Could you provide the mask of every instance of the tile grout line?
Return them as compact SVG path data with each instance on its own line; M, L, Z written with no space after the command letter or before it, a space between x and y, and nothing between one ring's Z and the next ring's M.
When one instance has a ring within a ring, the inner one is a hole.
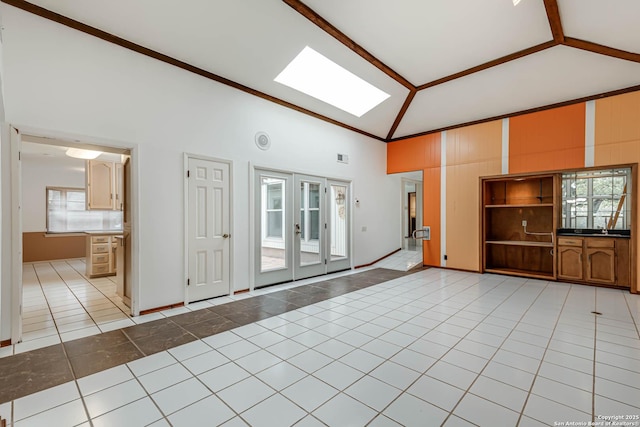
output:
M450 410L449 414L443 423L445 423L453 414L455 410L460 404L466 395L469 394L471 389L477 380L482 374L488 365L488 364L492 362L497 352L501 350L504 343L513 332L522 319L548 286L548 281L547 284L542 288L526 310L524 310L517 323L503 339L500 345L489 359L483 368L477 374L475 378L464 392L454 407ZM526 279L523 283L490 312L485 316L483 320L487 318L511 297L526 286ZM483 398L485 400L515 412L514 410L496 402ZM517 423L519 423L523 411L526 406L526 400L524 401Z

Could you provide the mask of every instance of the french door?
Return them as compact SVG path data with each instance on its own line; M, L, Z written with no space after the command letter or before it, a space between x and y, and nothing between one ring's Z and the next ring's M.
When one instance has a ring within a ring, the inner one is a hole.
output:
M315 276L350 268L349 245L349 182L335 181L320 177L255 169L256 220L255 225L255 286L257 287Z

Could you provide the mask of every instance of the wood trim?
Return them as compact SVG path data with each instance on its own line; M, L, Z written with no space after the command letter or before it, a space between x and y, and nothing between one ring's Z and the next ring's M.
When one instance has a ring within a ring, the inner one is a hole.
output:
M445 127L427 131L405 136L386 140L387 143L399 141L427 135L453 129L469 126L512 117L566 106L574 104L623 94L638 91L640 91L640 85L637 85L626 88L598 94L576 99L524 110L516 112L473 121L464 123L457 124Z
M555 46L559 44L554 41L550 41L525 49L482 64L454 74L417 86L417 90L419 91L438 85L475 73L521 58L541 51Z
M553 37L555 43L563 43L565 39L558 5L557 0L544 0L544 3L550 27Z
M185 305L184 302L173 304L154 308L145 310L141 310L139 315L141 316L165 310L181 307Z
M637 255L638 239L637 235L638 229L637 221L632 220L631 229L631 238L629 250L629 257L631 265L630 268L630 292L636 294L640 293L640 286L637 280L638 257ZM631 185L632 189L631 196L631 211L636 218L640 217L637 210L639 205L637 200L638 190L638 163L631 165L632 177L631 176L632 181Z
M233 81L172 57L137 44L112 34L88 25L51 11L23 0L0 0L4 3L41 17L95 37L105 41L176 67L252 95L332 124L377 140L385 142L385 139L323 115L314 112L289 102Z
M10 346L11 344L11 339L6 339L8 340L4 340L0 341L0 348Z
M351 39L322 17L299 0L282 0L297 12L354 52L393 79L397 82L409 89L414 90L415 86L406 79L389 67Z
M566 37L562 44L571 47L591 52L616 58L629 61L640 63L640 54L621 50L602 45L584 40Z
M415 96L418 90L411 89L409 93L393 124L389 131L387 136L387 140L393 137L393 135L397 129L399 125Z
M377 259L370 263L356 266L355 265L354 269L357 269L371 266L380 261L402 250L399 248L391 252L386 255L382 256L381 258Z

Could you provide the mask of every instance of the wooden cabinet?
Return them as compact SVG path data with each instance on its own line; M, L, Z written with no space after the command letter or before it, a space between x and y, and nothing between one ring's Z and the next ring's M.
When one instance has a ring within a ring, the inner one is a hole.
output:
M629 287L630 268L629 245L629 239L608 237L572 237L558 237L558 278L564 280L592 284L607 285Z
M556 278L556 265L554 249L554 241L557 213L556 209L557 177L552 174L546 175L517 176L482 179L482 211L483 219L482 239L483 271L549 279Z
M93 234L86 237L86 275L91 278L101 276L115 275L117 270L117 261L116 253L117 243L115 236L107 235L99 235Z
M88 160L86 167L86 196L87 210L122 210L122 164L112 162L96 160Z
M582 281L584 277L583 256L583 243L582 239L558 238L558 270L557 277L563 279L579 281Z

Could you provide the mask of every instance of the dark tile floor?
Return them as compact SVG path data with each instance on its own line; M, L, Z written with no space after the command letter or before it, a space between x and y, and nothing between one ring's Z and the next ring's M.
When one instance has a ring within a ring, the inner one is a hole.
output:
M248 298L122 329L71 341L7 357L0 359L0 404L79 378L193 341L338 296L416 272L416 269L406 272L383 269L374 269L363 272Z

